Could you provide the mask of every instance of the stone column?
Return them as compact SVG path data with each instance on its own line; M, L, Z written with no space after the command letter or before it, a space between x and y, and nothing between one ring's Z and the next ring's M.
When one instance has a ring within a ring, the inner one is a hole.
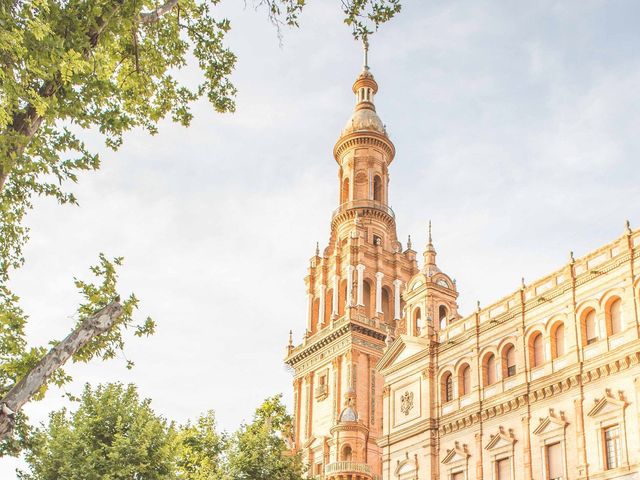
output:
M400 299L401 301L400 294L400 288L402 281L398 279L393 281L394 289L394 320L401 320L400 304L401 306Z
M318 324L320 325L324 325L325 323L325 315L326 293L326 285L322 284L321 287L320 299Z
M575 415L576 421L576 443L578 454L578 465L577 465L579 476L583 477L587 476L587 459L585 438L584 423L583 400L582 396L574 400Z
M530 425L530 420L528 412L526 415L522 417L523 431L523 451L524 480L532 480L532 467L531 448Z
M296 378L293 383L294 385L294 423L295 427L294 438L295 447L298 449L301 445L301 436L300 427L301 415L302 385L302 378Z
M363 287L364 275L365 265L359 263L356 268L357 272L357 306L364 306L363 297Z
M332 413L334 423L336 422L341 410L341 401L342 363L342 358L340 354L334 358L332 362L334 378L334 396L333 415Z
M331 314L332 318L338 316L338 311L339 287L338 276L334 274L333 277L333 291L332 310Z
M305 438L308 439L312 436L313 416L313 412L314 390L313 392L314 384L314 373L310 372L306 377L307 389L308 394L307 397L307 405L306 428L306 433Z
M345 312L352 304L352 294L353 272L354 268L352 265L348 265L347 268L347 279L346 277L347 286L346 299Z
M376 299L375 310L377 314L382 313L382 280L385 274L381 272L376 272Z

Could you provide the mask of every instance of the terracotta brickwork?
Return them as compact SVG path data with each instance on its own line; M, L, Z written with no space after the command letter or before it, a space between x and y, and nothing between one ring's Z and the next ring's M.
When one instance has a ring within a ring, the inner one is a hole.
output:
M463 318L457 311L458 288L452 278L438 268L430 229L420 269L410 241L404 249L397 238L395 216L389 205L389 168L396 150L375 110L374 99L378 86L367 66L353 85L356 107L334 148L340 191L338 206L332 216L328 247L312 256L306 281L308 298L306 333L302 345L289 344L285 361L294 371L294 447L308 461L310 477L329 480L515 480L640 479L640 276L640 230L632 231L628 224L623 236L582 258L570 258L564 267L537 281L527 284L499 301Z
M408 246L405 250L397 239L395 216L388 203L389 168L395 154L395 148L375 110L374 99L378 86L366 65L352 87L357 100L354 111L334 147L340 190L338 205L331 217L331 230L328 246L321 252L319 248L310 260L309 273L305 279L308 296L307 328L302 346L289 346L286 362L294 370L295 416L294 448L302 451L312 475L329 479L361 480L380 478L382 453L377 442L381 435L383 418L382 401L383 379L374 369L386 345L406 328L400 322L403 307L401 292L408 280L417 273L416 253Z

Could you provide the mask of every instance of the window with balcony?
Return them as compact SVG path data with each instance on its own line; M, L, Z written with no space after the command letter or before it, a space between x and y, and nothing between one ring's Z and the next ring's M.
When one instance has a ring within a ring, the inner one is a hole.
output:
M563 480L564 471L563 464L561 443L556 443L550 444L545 447L547 478L547 480Z
M317 401L322 400L328 396L328 371L326 370L318 375L318 383L315 388L315 397Z
M618 425L614 425L603 429L603 438L605 462L605 469L613 469L619 467L619 461L621 448L620 441L620 430Z
M352 449L350 445L345 445L342 450L341 459L341 461L351 461L352 459Z

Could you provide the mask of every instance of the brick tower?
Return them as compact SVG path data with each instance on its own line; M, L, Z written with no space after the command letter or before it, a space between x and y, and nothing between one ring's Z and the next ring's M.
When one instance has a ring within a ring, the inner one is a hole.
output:
M308 463L310 476L331 480L372 480L381 476L381 452L376 440L382 435L383 380L374 368L393 336L407 331L407 325L402 319L404 306L400 292L408 280L418 272L416 255L409 242L405 251L397 238L395 216L389 205L389 168L396 151L375 108L374 99L378 86L368 67L366 49L363 69L352 86L357 101L354 110L334 147L333 153L338 166L339 193L338 205L331 216L331 230L328 245L321 253L319 248L310 260L309 272L305 279L308 297L307 325L303 343L296 347L290 342L285 362L294 370L294 445Z

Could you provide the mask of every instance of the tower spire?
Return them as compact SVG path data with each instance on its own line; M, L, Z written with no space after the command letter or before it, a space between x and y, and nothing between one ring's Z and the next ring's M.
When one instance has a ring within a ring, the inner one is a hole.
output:
M432 233L432 225L431 220L429 220L428 227L428 243L424 252L424 272L430 275L438 271L439 271L436 265L436 252L435 248L433 244Z
M364 70L369 70L368 60L368 56L369 46L368 38L364 37L362 41L363 45L364 62L363 66Z

